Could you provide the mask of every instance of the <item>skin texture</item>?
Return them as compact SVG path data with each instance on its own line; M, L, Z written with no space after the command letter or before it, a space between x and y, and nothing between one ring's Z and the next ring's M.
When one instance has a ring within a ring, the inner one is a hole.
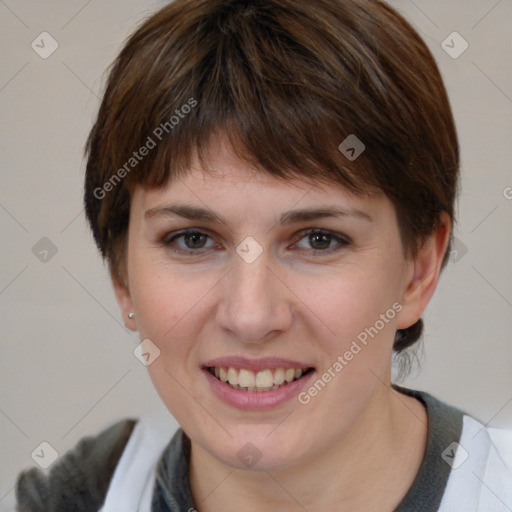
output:
M422 403L390 389L392 346L396 329L409 327L421 317L436 287L451 227L447 216L413 261L404 258L394 206L382 193L357 197L338 185L312 187L298 181L286 182L258 172L236 157L220 142L214 140L210 148L209 168L216 172L212 176L204 174L196 160L188 174L157 190L135 189L132 199L126 263L127 286L112 277L116 293L127 327L140 333L141 341L149 337L162 353L147 369L160 397L192 441L190 483L199 512L277 509L282 511L315 510L391 510L399 503L413 482L425 453L428 420ZM221 356L280 357L298 360L316 369L315 381L347 350L360 332L373 325L396 302L402 308L307 405L294 398L268 411L243 411L223 403L213 394L201 368L206 360ZM353 216L319 219L286 226L278 223L279 215L291 209L328 206L362 210L372 218L372 222ZM208 208L225 217L227 224L162 215L145 218L146 210L175 202ZM158 240L178 231L192 227L209 236L203 239L177 238L172 247L195 251L201 255L177 254ZM264 252L250 265L237 254L236 247L249 235L258 241ZM238 451L250 441L263 456L250 470L237 457ZM333 238L310 237L304 231L312 227L350 238L350 244L342 246ZM339 252L325 252L339 246ZM133 310L135 319L126 317Z

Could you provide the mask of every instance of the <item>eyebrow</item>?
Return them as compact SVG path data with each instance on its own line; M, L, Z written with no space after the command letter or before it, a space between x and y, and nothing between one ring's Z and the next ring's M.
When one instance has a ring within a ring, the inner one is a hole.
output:
M373 222L372 217L367 213L361 210L355 209L344 209L333 206L328 206L320 208L313 208L292 210L284 213L280 216L280 224L287 225L307 221L330 217L355 217L369 222ZM144 218L148 219L158 216L178 216L193 220L198 220L212 222L219 222L223 224L228 225L227 219L220 215L209 209L190 205L176 203L163 206L158 206L145 211Z

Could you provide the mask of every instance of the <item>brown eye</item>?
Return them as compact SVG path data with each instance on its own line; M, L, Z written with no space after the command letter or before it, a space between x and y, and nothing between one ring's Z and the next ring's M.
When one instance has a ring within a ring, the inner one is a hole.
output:
M320 233L316 233L309 235L309 239L312 244L314 245L314 249L325 249L329 247L331 240L332 236L328 234Z
M205 239L209 237L208 236L202 233L196 232L192 233L188 233L184 235L182 235L188 248L201 248L204 244ZM192 245L189 245L189 241L190 243Z
M305 250L309 250L318 255L324 255L340 251L342 249L350 244L350 240L346 237L327 231L319 229L311 229L302 233L302 237L300 240L306 239L309 246L304 248ZM331 245L335 242L334 246Z
M163 237L161 241L162 244L174 252L192 255L196 254L198 255L211 248L205 245L210 236L203 232L195 230L189 230L176 233L172 233ZM183 243L178 245L177 241L183 238Z

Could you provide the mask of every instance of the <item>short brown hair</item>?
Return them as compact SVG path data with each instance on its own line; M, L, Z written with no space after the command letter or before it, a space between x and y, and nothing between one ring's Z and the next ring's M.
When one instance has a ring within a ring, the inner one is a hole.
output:
M410 24L386 3L378 0L175 0L144 21L128 40L119 55L112 64L99 112L86 144L85 210L97 245L111 268L122 281L131 194L135 186L159 187L186 171L195 150L203 164L210 135L224 134L237 155L260 170L280 178L341 184L357 194L378 188L388 196L396 208L405 255L415 255L423 240L438 227L440 212L447 212L453 221L458 182L459 148L452 113L440 72L428 48ZM415 325L396 332L394 350L399 353L419 339L423 326L421 318ZM364 152L354 161L337 148L350 135L355 135L365 146ZM145 147L143 158L136 150ZM450 248L442 260L445 267Z

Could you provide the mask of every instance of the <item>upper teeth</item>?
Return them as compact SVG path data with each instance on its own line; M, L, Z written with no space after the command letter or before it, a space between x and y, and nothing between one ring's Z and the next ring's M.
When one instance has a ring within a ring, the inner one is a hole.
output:
M239 389L246 388L250 391L259 390L263 391L267 390L276 389L285 382L290 382L300 377L308 368L292 368L286 369L282 368L272 369L267 369L257 372L247 369L239 369L231 367L214 367L215 376L223 382L229 382L230 385Z

